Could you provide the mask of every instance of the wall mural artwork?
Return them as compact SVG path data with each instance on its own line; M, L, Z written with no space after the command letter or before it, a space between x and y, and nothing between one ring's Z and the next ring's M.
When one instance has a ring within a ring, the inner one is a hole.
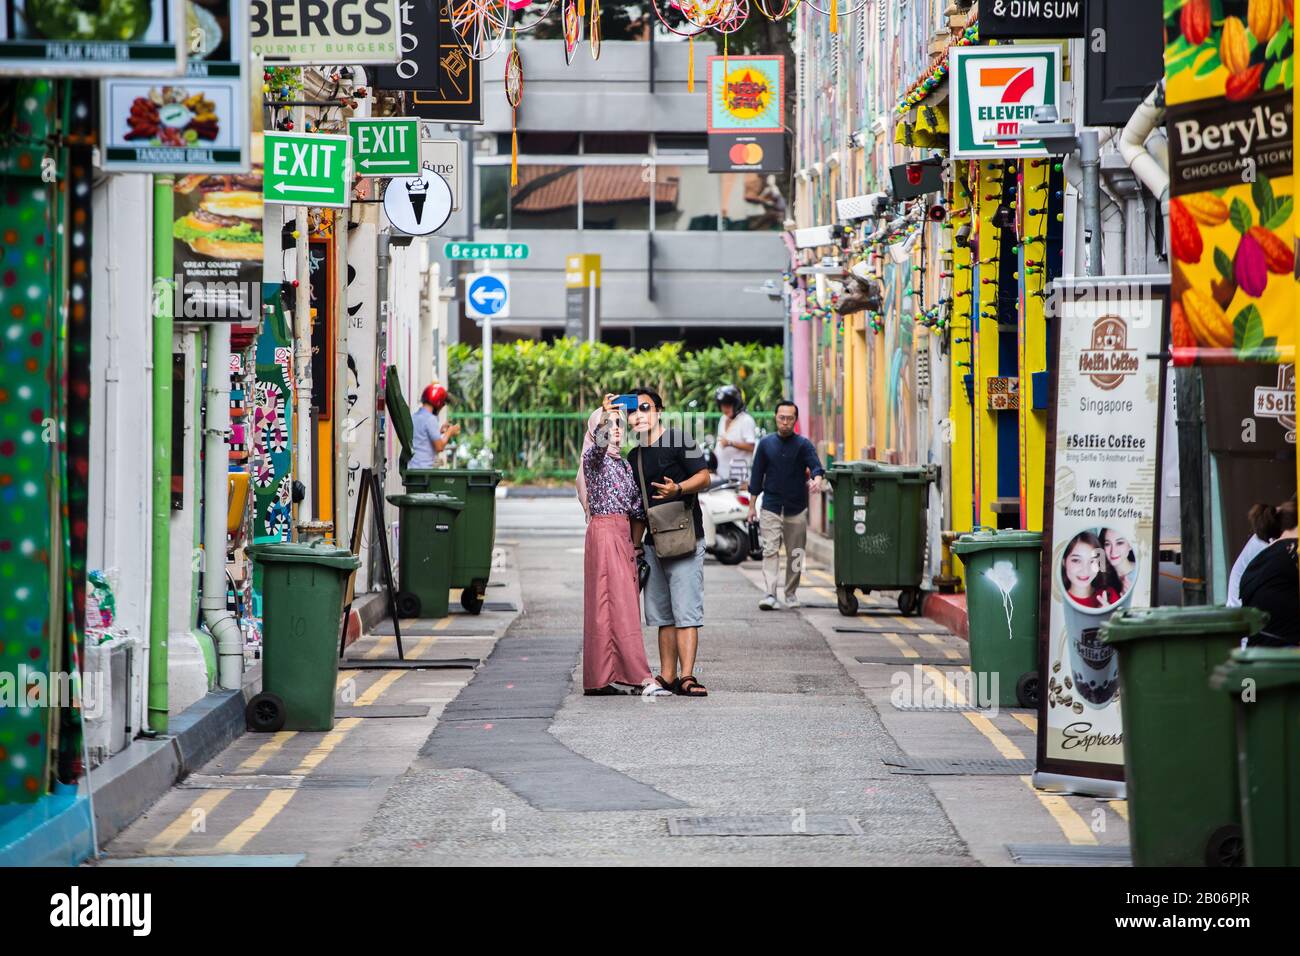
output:
M53 621L50 612L52 542L50 520L57 435L54 420L54 281L51 251L55 213L50 193L38 177L43 145L30 150L18 148L0 153L2 227L0 231L0 512L0 671L24 676L14 689L25 693L37 677L43 683L51 662ZM0 804L35 802L47 792L50 760L49 712L43 707L0 707ZM16 94L18 134L40 143L51 133L51 81L36 80Z
M254 494L254 541L258 542L291 539L292 457L290 443L293 407L292 347L286 315L279 307L279 289L268 287L267 300L275 306L264 323L256 344L256 381L249 424L250 468Z

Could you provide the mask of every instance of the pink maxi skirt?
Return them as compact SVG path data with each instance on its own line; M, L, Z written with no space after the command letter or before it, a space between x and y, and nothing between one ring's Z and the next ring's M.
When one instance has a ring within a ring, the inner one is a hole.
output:
M651 676L642 635L635 554L631 543L629 519L624 515L596 515L591 518L586 531L584 555L584 620L583 689L594 690L615 682L638 686Z

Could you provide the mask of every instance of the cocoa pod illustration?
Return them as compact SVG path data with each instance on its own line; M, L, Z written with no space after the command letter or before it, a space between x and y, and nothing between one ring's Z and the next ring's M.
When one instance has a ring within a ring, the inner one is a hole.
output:
M1238 285L1245 294L1256 298L1262 295L1267 285L1268 271L1264 252L1259 242L1249 232L1243 235L1236 252L1234 270Z
M1199 46L1207 39L1211 30L1211 5L1210 0L1188 0L1180 14L1180 32L1190 46Z
M1179 199L1172 199L1170 203L1170 237L1172 250L1175 258L1182 262L1194 264L1199 262L1203 253L1203 240L1198 226L1191 214Z
M1245 25L1239 17L1229 16L1224 19L1221 32L1219 49L1220 59L1231 75L1241 74L1249 68L1250 49Z
M1295 263L1294 253L1291 247L1269 229L1256 225L1249 228L1247 235L1258 243L1264 255L1268 272L1278 275L1289 275L1293 272Z

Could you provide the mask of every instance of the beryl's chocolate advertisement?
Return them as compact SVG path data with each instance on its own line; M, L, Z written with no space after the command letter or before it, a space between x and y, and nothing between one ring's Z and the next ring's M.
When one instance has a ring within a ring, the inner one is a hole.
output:
M1151 606L1158 554L1157 505L1164 364L1161 358L1167 286L1123 279L1058 282L1054 288L1058 343L1054 413L1053 483L1045 505L1044 602L1041 654L1045 687L1040 707L1039 770L1076 776L1121 779L1123 770L1122 697L1115 651L1100 640L1100 627L1119 609Z
M1171 199L1168 223L1172 278L1171 337L1175 350L1212 350L1224 358L1262 362L1291 361L1296 340L1294 264L1294 168L1293 163L1294 29L1292 0L1165 0L1165 68Z
M174 190L173 252L177 283L175 313L177 321L255 321L260 311L263 246L262 134L253 134L249 173L196 173L176 178Z

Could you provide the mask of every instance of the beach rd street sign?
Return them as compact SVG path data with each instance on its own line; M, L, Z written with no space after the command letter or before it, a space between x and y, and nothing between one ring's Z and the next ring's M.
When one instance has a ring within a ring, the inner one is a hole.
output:
M352 141L353 162L358 175L365 177L394 176L417 176L421 175L419 121L415 118L367 118L349 120L349 131Z
M443 255L450 260L489 260L512 259L528 259L530 250L526 243L487 243L447 242L443 248Z
M351 172L350 152L351 138L347 136L306 133L267 132L264 137L265 158L263 183L264 201L270 203L345 208L349 205Z
M466 291L465 295L466 313L471 318L509 318L509 280L506 274L475 273L466 277Z

